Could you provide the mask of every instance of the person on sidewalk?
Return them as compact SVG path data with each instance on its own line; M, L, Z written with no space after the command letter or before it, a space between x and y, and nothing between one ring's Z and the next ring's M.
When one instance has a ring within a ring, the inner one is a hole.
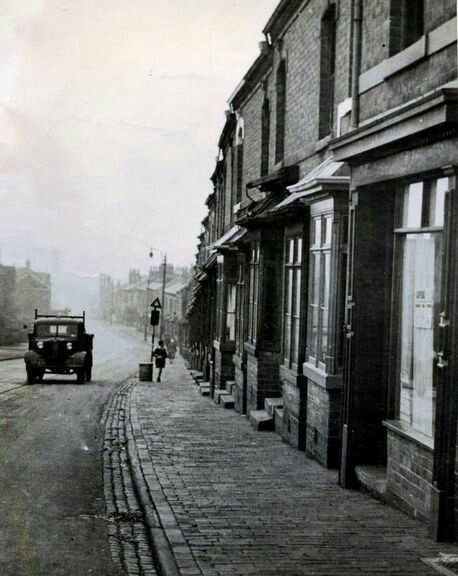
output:
M155 365L158 370L157 382L161 382L161 378L162 370L164 367L166 362L167 354L166 350L164 346L164 341L160 340L158 343L158 347L154 350L153 354L155 358Z
M173 361L175 357L177 351L177 347L175 342L174 339L171 339L171 340L167 347L167 356L169 357L170 363L173 363Z

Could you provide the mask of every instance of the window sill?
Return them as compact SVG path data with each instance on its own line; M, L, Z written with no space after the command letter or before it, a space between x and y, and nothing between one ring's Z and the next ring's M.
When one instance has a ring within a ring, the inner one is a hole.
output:
M386 420L382 422L384 427L398 435L403 437L417 444L428 451L433 452L434 450L434 440L415 430L410 426L398 420Z
M342 390L342 374L328 374L324 371L319 368L308 362L303 363L303 375L312 381L316 384L327 390Z
M257 348L255 344L248 341L247 340L244 344L244 351L257 358L258 352Z
M318 152L322 150L328 146L331 139L331 133L327 135L318 140L315 144L315 152Z
M306 378L298 372L298 368L290 368L284 364L280 364L280 378L287 381L290 384L299 387L303 386L306 382Z
M421 37L415 42L361 74L359 78L359 95L382 83L387 79L415 64L425 57L428 57L446 47L456 41L456 18L452 18L427 34Z

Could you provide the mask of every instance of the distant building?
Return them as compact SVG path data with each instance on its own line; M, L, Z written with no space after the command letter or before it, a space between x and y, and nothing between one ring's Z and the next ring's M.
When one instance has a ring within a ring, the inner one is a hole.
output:
M29 322L34 318L35 308L41 313L46 313L51 311L51 279L50 274L46 273L38 272L32 270L30 260L27 260L25 267L16 269L16 274L14 294L14 301L18 316L23 322Z
M167 264L165 289L163 302L163 268L151 268L147 276L142 276L139 270L135 269L129 270L128 283L116 283L109 275L100 275L99 296L99 317L105 321L113 321L151 333L151 327L149 321L150 305L157 297L161 303L161 314L164 314L164 332L177 335L181 331L180 322L187 322L185 315L186 306L184 296L184 289L188 282L189 272L187 268L174 268L173 264Z
M0 265L0 344L8 344L13 343L19 339L20 333L16 307L15 305L14 294L16 278L16 271L14 267Z
M185 316L186 315L185 300L187 293L188 280L179 280L181 281L171 283L166 286L163 308L163 312L165 320L165 333L171 337L180 340L183 338L183 333L184 329L183 322L187 323Z

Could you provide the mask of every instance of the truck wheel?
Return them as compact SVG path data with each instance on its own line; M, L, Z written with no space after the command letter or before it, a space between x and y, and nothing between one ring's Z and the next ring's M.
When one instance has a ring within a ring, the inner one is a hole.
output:
M88 366L86 367L85 378L87 382L89 382L91 381L92 375L92 366Z
M85 369L83 368L76 370L77 379L77 383L80 384L84 383L85 379Z
M28 384L34 384L36 381L37 376L35 371L33 368L27 367L26 370L27 376L27 380Z

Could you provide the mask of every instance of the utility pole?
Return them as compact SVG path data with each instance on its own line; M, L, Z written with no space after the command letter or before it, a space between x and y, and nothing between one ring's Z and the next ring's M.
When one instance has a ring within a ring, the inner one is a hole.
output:
M165 294L166 276L167 260L167 256L168 255L164 254L163 267L162 290L162 310L160 327L160 331L161 339L164 335L164 329L165 307Z
M148 276L146 283L146 307L145 316L144 337L144 341L148 340L147 339L148 326L149 318L149 287L150 281Z
M160 320L160 329L159 333L161 338L163 337L164 333L164 326L165 304L165 291L166 279L167 259L167 255L161 251L155 248L151 247L149 255L151 259L155 250L157 250L163 257L163 262L162 267L163 265L162 284L162 312ZM146 327L145 329L145 341L146 339Z

